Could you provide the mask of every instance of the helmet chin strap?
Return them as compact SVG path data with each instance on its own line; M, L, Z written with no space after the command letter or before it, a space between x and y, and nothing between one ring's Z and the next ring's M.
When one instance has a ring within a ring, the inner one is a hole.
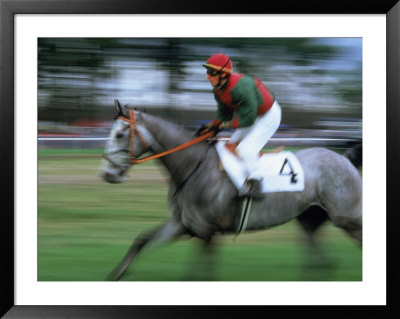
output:
M221 75L223 74L219 74L218 77L218 82L214 87L217 89L221 89L224 84L225 84L228 79L227 77L221 78Z

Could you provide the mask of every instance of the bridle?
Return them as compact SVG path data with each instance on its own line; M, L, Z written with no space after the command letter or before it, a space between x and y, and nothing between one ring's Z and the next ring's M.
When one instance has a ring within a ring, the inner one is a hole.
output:
M136 123L136 119L134 110L129 110L129 118L127 118L122 116L118 116L117 118L129 123L129 151L132 163L132 164L136 164L134 162L136 157L134 152L135 134L137 136L142 146L143 150L148 150L149 148L143 137L137 127Z
M109 155L121 152L128 152L130 156L130 164L134 164L136 158L134 150L135 136L138 138L142 146L143 150L148 150L149 148L142 135L137 127L136 123L136 119L134 110L129 110L129 117L119 116L115 119L120 119L124 121L129 123L129 146L128 150L126 149L122 149L104 154L102 157L114 165L120 168L123 166L114 162Z
M159 158L172 153L179 151L193 145L205 140L208 138L212 137L216 134L212 131L208 132L188 142L166 151L146 157L141 159L137 159L135 155L134 150L135 137L136 135L141 144L144 151L151 149L145 141L136 124L136 119L134 110L129 110L129 118L122 116L118 116L117 118L129 123L129 150L122 149L114 152L104 154L103 157L117 167L122 167L113 161L108 155L114 154L120 152L129 152L130 156L130 164L134 165L138 164L154 159Z

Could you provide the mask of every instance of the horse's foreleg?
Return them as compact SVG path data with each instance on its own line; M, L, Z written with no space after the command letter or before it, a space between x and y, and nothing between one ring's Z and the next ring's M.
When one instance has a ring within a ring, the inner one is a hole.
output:
M185 275L184 280L191 281L211 281L215 280L215 253L216 255L215 246L215 240L213 237L207 240L203 239L200 240L202 241L199 247L194 259L190 262L189 269L188 273Z
M152 231L144 233L138 236L134 241L132 245L122 260L114 270L110 274L107 279L113 281L119 280L139 253L143 248L151 243L152 244L167 242L176 238L186 233L185 229L181 223L171 220Z

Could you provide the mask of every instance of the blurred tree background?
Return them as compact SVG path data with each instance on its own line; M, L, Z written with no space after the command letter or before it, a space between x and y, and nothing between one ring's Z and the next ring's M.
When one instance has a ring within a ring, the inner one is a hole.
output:
M349 119L361 125L362 111L362 43L360 38L38 38L38 113L39 123L63 123L70 125L80 120L93 121L111 121L114 114L113 100L117 98L124 104L142 107L191 127L196 126L200 120L209 120L215 115L216 106L202 65L213 53L222 52L231 56L235 72L243 72L260 78L275 94L283 109L282 125L296 129L318 126L319 119Z

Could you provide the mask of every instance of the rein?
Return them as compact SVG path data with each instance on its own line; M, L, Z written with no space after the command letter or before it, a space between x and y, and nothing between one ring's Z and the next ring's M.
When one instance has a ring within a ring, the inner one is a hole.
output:
M143 138L140 132L137 128L135 115L134 110L129 110L130 117L128 118L120 116L117 118L127 122L130 124L130 133L129 137L130 141L130 149L131 163L132 165L139 164L168 155L172 153L176 152L189 147L207 139L214 136L214 132L209 132L198 137L192 140L169 150L140 159L135 159L134 148L134 144L135 134L137 135L144 149L149 149L149 147Z

